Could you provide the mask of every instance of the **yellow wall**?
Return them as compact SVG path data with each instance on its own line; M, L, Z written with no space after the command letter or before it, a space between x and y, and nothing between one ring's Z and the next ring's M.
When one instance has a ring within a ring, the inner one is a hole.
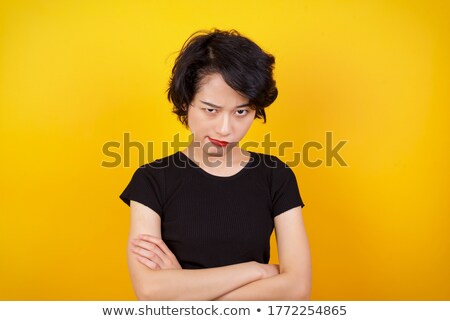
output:
M199 29L234 28L253 39L277 58L276 77L280 94L276 103L267 110L268 124L256 122L245 140L261 142L267 132L276 142L291 141L295 144L282 159L288 161L310 140L325 144L325 132L332 132L334 145L341 141L348 141L340 153L349 166L332 165L313 168L303 164L294 167L305 203L304 217L313 253L313 300L450 300L449 131L449 108L450 7L446 1L223 1L214 4L210 1L9 1L0 3L0 173L1 177L0 234L0 300L123 300L134 299L127 270L125 245L128 229L128 208L118 197L138 165L137 150L132 150L130 167L103 168L102 161L112 161L102 153L102 146L109 141L123 142L123 133L129 133L133 141L155 142L155 157L162 155L162 142L172 140L175 132L186 138L188 133L176 120L164 95L175 53L191 33ZM323 150L311 154L312 159L324 157Z

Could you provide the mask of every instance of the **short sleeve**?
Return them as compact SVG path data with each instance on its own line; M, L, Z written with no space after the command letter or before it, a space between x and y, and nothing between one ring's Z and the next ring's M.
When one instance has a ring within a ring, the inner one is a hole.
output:
M294 172L282 161L277 159L276 165L272 169L272 184L271 189L272 203L273 207L272 212L274 217L286 211L299 206L304 207L304 204L300 194L296 178Z
M162 216L163 199L164 181L163 170L160 168L155 168L148 166L142 166L136 170L130 182L120 196L120 198L129 206L131 200L138 202L154 210L158 215Z

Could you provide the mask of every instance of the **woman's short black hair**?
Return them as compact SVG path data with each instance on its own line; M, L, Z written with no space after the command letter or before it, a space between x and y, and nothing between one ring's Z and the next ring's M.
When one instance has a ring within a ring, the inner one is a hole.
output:
M225 82L232 88L249 99L251 108L256 110L255 118L262 118L266 123L266 116L264 108L273 103L277 97L278 93L273 76L273 70L275 59L271 54L265 52L252 41L241 35L235 30L225 31L214 29L210 31L199 31L190 36L183 46L175 62L169 84L168 93L168 100L173 103L173 111L182 123L187 126L187 116L188 108L199 88L204 76L215 73L221 74Z

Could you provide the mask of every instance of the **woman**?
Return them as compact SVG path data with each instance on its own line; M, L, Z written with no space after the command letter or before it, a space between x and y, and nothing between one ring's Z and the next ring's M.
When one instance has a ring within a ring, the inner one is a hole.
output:
M293 171L276 157L242 150L238 145L249 129L255 118L266 119L264 108L270 105L278 96L272 73L275 57L266 53L253 42L234 31L215 30L205 33L195 33L184 45L175 63L167 95L178 117L192 132L192 142L186 149L138 168L120 198L131 207L131 222L128 249L128 262L133 286L138 300L309 300L311 286L311 272L309 246L302 220L301 208L303 204ZM270 256L270 236L275 226L280 265L267 264Z

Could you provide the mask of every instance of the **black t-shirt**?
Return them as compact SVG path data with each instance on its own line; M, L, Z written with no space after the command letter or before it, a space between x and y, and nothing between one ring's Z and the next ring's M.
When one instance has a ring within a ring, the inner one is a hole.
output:
M294 173L288 166L276 157L252 152L250 160L238 173L228 177L215 176L206 172L182 152L178 152L172 155L142 166L137 169L128 185L119 197L128 205L133 200L149 207L161 216L162 239L177 258L181 266L188 269L216 267L251 261L268 263L270 256L270 236L274 227L274 217L292 208L304 205L300 195Z

